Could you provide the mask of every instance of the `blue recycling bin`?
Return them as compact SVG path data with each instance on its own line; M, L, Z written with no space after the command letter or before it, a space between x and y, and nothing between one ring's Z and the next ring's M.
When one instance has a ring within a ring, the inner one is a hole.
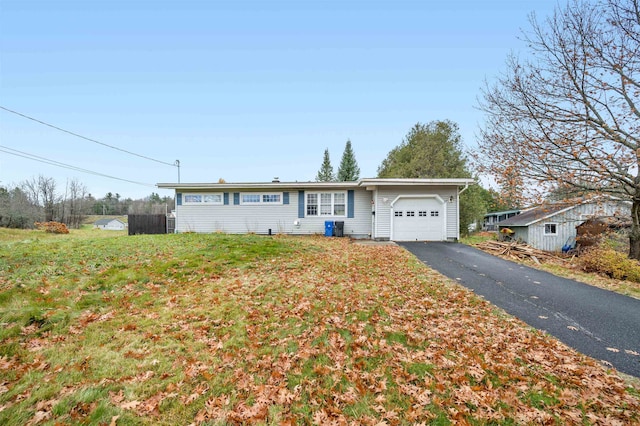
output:
M325 237L331 237L333 236L334 228L334 222L332 221L325 221Z

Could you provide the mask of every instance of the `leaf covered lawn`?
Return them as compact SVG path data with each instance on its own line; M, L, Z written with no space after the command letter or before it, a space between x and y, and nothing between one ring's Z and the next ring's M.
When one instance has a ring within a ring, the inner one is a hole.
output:
M363 246L341 239L182 234L178 235L15 241L0 244L0 424L230 424L253 423L290 425L301 424L629 424L640 422L640 393L613 373L544 334L536 332L417 262L410 254L395 246Z

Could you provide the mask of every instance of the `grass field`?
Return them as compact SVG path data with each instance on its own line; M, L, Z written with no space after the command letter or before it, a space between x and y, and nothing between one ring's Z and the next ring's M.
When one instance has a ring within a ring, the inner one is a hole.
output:
M640 392L614 373L545 335L527 327L424 266L398 246L360 246L343 239L181 234L132 237L88 229L50 237L38 231L0 231L0 425L44 424L212 424L506 424L631 424L640 422Z

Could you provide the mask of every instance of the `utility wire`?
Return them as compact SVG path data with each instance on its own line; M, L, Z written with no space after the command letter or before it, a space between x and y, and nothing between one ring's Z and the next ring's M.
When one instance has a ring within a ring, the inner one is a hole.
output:
M154 185L147 183L139 182L117 177L112 176L79 167L70 165L42 157L17 150L1 145L0 146L0 152L4 152L8 154L29 159L35 161L81 172L94 175L140 185L150 187L155 187Z
M45 122L21 113L10 109L0 105L0 109L1 109L33 121L41 124L55 129L72 135L85 140L108 147L109 148L123 152L137 157L156 162L162 164L176 167L180 167L175 163L170 163L139 154L114 146L92 139Z

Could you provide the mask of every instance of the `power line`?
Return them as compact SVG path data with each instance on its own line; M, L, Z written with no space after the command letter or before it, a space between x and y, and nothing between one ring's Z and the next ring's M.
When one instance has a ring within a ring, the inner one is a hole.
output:
M1 145L0 146L0 152L4 152L8 154L55 166L85 173L108 178L149 187L155 187L154 185L147 183L139 182L117 177L108 175L90 170L81 168L76 166L70 165L46 158L31 154Z
M0 109L2 109L6 111L17 115L41 124L55 129L72 135L85 140L108 147L109 148L123 152L134 156L166 165L177 167L180 165L175 163L170 163L132 152L121 148L98 141L81 135L64 129L29 116L16 111L10 109L0 105Z

